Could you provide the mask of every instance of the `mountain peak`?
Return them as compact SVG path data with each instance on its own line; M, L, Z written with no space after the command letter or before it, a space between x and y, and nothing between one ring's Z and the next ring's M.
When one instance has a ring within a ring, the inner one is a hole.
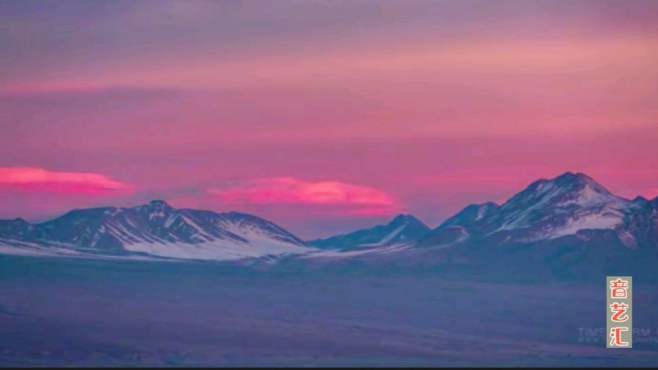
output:
M149 219L162 219L175 212L175 209L163 200L152 200L147 204L135 207L134 209L138 211L143 213L148 214Z
M30 225L27 221L22 218L15 218L13 219L0 219L0 228L1 230L3 226L6 227L26 227Z
M629 206L629 201L614 195L590 177L582 173L567 172L552 179L542 179L534 182L521 192L513 196L500 208L500 212L490 224L495 228L489 232L520 230L526 230L530 237L557 237L563 235L573 234L582 229L611 229L623 223L625 209Z
M575 173L571 172L566 172L558 176L553 179L548 181L553 183L559 186L571 186L575 185L580 187L589 186L599 191L609 193L609 191L589 176L583 173L579 172Z
M388 223L391 225L397 225L397 226L405 224L413 224L422 223L419 219L414 216L410 214L400 214L396 216Z
M166 201L162 200L152 200L149 202L149 206L159 208L172 208Z
M487 202L485 203L469 205L453 216L444 221L439 227L443 227L467 224L480 221L484 219L499 208L499 205L493 202Z
M623 226L628 213L638 206L625 199L614 195L587 175L582 173L567 172L551 179L541 179L534 182L508 200L501 207L494 204L471 205L447 220L428 235L423 244L451 243L470 237L479 238L499 235L525 242L533 240L546 240L575 234L582 230L615 230Z
M378 225L370 228L362 229L350 233L338 235L324 239L311 241L311 244L321 248L332 249L353 249L373 247L382 247L414 241L419 239L431 230L421 221L415 217L409 214L399 214L386 224Z
M20 217L16 218L13 219L7 221L17 224L21 224L25 225L29 224L26 220Z
M650 203L651 201L648 199L642 196L636 196L631 202L635 204L645 205Z
M612 201L617 198L604 187L587 175L580 173L567 172L551 179L541 179L536 181L531 184L524 190L508 200L503 207L509 207L510 204L523 203L535 203L539 202L544 203L550 200L548 199L567 201L571 203L579 203L588 204Z
M556 177L555 179L592 179L589 176L581 172L575 172L567 171L562 174Z

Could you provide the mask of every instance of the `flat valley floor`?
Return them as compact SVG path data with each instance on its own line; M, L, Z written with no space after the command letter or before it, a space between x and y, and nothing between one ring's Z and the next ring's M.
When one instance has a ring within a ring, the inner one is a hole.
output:
M226 267L210 263L177 263L0 256L0 366L118 366L449 366L658 366L658 288L635 281L634 307L635 347L629 350L605 350L605 281L599 284L551 283L533 284L480 282L435 274L327 272L282 273Z

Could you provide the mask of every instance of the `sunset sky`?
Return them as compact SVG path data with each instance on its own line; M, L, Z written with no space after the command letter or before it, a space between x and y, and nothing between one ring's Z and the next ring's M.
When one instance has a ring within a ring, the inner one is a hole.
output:
M536 179L552 177L566 171L586 172L612 191L626 197L658 197L658 1L468 1L283 0L275 1L0 1L0 218L22 217L38 222L73 208L108 205L134 205L161 198L178 207L243 211L270 219L307 239L384 222L399 212L412 213L432 226L472 202L502 201Z

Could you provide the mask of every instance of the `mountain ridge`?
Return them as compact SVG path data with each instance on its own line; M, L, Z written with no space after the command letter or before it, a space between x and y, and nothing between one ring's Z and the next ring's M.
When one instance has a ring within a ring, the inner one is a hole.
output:
M412 215L402 213L384 224L322 239L305 242L276 224L256 216L238 212L219 212L172 207L164 201L158 200L133 207L101 207L72 210L54 219L38 223L30 223L20 218L0 221L0 253L25 252L108 255L136 255L162 258L216 260L262 259L269 262L273 256L280 260L289 260L301 256L305 262L332 259L392 263L427 264L461 261L477 262L482 267L492 261L520 256L551 265L569 255L571 259L586 261L601 265L605 260L622 255L629 260L658 253L658 197L650 200L639 196L631 200L617 196L583 173L567 172L554 178L536 180L501 204L490 202L468 205L436 227L431 229ZM519 265L529 262L515 260Z
M142 253L163 257L194 257L194 251L203 259L234 259L243 256L247 257L305 251L307 247L302 240L274 223L252 215L236 212L217 213L212 211L174 208L163 200L155 200L148 203L131 207L100 207L72 210L51 220L32 224L25 221L0 220L0 243L20 247L36 246L47 247L62 247L73 252L83 251L105 254L119 254ZM193 254L188 256L182 247L187 247ZM249 248L259 250L262 254L256 253Z
M624 221L629 214L639 210L639 206L633 201L614 195L590 177L581 173L568 172L552 179L542 179L535 181L500 205L493 203L486 203L479 205L469 205L434 229L428 234L428 238L435 238L455 241L447 236L449 232L455 233L456 227L469 235L488 236L496 234L504 234L514 239L527 241L548 239L577 234L579 230L614 229L624 225ZM422 244L432 244L425 240ZM473 215L477 211L477 218Z
M373 267L377 271L406 271L415 273L435 271L450 272L458 276L483 278L488 281L541 281L545 279L555 279L599 281L606 275L632 275L647 281L658 281L655 270L658 265L658 198L649 201L643 198L630 200L613 194L585 174L568 172L554 178L536 180L500 205L492 202L468 205L411 245L396 247L318 254L315 265L291 262L295 268L308 269L322 268L334 266L342 271L362 271Z
M430 231L429 227L413 215L407 214L399 214L392 219L388 223L341 234L326 238L309 241L311 245L324 249L340 249L344 250L368 247L380 247L403 243L407 243L416 241Z

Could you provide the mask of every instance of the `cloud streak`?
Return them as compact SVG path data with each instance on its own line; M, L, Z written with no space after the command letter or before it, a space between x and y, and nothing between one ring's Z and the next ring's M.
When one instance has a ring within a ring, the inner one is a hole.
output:
M52 171L40 168L26 167L0 167L0 188L8 188L15 191L45 193L57 193L87 195L93 196L98 195L104 195L120 193L133 193L133 187L125 183L114 180L102 174L82 172L60 172Z
M398 202L391 196L383 191L375 188L336 181L307 181L291 177L278 177L251 180L243 184L225 189L209 189L207 193L224 204L231 205L271 205L306 206L330 208L340 208L347 214L355 216L369 216L390 214L400 208Z

